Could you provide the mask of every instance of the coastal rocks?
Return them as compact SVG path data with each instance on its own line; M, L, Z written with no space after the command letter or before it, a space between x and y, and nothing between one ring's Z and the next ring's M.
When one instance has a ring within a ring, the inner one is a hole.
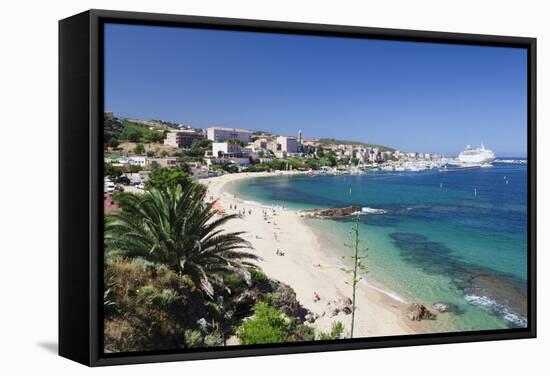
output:
M279 310L287 316L295 318L299 322L303 322L307 314L313 314L301 305L297 298L295 291L288 285L273 279L269 279L261 281L255 281L251 287L240 293L232 298L232 304L236 313L236 317L243 318L249 315L255 303L261 301L268 300L273 307Z
M305 211L305 214L310 217L327 218L338 218L350 216L358 212L362 212L362 207L353 205L355 206L352 206L341 208L316 209Z
M337 300L332 300L327 303L327 311L328 316L332 318L333 317L337 315L341 312L342 312L347 315L352 313L352 303L351 299L347 298L341 298Z
M412 303L407 309L407 311L406 316L412 321L430 320L435 319L436 315L431 312L423 305L416 303Z
M271 302L272 306L279 309L286 315L290 317L297 317L301 319L304 319L306 315L311 313L302 306L297 299L295 291L288 285L279 282L277 288L270 294Z
M320 316L316 313L309 313L305 315L304 320L309 323L314 323Z

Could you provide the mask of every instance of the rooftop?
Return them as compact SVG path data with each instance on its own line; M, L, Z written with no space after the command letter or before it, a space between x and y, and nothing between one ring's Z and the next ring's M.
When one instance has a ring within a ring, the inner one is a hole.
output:
M253 133L253 131L245 129L236 128L224 127L215 126L211 127L208 127L208 129L212 129L230 131L245 132L249 133Z

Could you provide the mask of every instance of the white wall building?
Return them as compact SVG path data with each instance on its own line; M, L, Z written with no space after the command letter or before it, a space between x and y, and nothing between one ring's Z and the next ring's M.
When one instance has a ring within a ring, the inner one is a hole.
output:
M231 154L240 154L242 151L240 146L236 144L232 144L224 142L213 142L212 145L212 155L215 157L219 157L220 155Z
M215 165L230 164L235 164L239 166L246 166L250 165L250 159L248 158L228 157L228 158L223 157L225 158L207 158L206 160L207 166Z
M137 165L141 167L145 167L146 165L147 157L141 156L133 156L128 158L128 164L131 165Z
M280 136L278 137L277 138L277 142L280 146L280 151L290 153L297 153L298 151L298 145L299 145L298 141L296 137Z
M209 127L207 130L207 138L215 142L221 142L225 141L229 139L238 139L242 141L247 143L251 141L252 135L252 131L247 130L243 129L234 128L214 127Z

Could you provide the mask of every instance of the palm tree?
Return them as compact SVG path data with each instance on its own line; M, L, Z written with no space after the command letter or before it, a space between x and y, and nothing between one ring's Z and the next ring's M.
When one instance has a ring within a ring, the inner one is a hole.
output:
M120 199L123 211L110 214L105 218L105 233L104 240L106 249L118 249L127 257L140 257L150 261L164 264L179 274L188 276L203 291L209 296L213 297L214 287L222 282L221 274L226 271L247 275L247 267L254 266L252 262L259 257L242 249L251 249L251 244L241 237L244 232L223 232L221 226L238 215L224 215L217 217L213 207L214 203L204 204L206 189L202 184L190 182L185 184L162 189L150 189L141 195L123 194Z

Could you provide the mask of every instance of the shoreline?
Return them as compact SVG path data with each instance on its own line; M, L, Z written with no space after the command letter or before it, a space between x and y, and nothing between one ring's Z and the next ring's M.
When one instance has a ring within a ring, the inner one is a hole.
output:
M296 293L298 301L306 308L320 316L313 325L319 330L329 331L333 321L341 321L345 328L345 332L349 332L351 316L341 312L329 318L327 302L351 297L351 287L346 283L350 278L321 244L315 232L302 218L299 210L278 207L273 210L271 206L244 200L227 190L229 184L245 179L272 176L305 174L299 170L273 173L266 172L229 174L200 180L208 189L207 198L217 200L226 213L236 213L245 209L245 214L239 219L228 222L224 229L228 231L246 231L244 238L249 241L262 260L257 264L268 276L291 286ZM358 284L354 338L428 333L433 332L428 321L411 321L405 315L408 304L393 297L378 287L363 282ZM313 298L315 292L321 297L316 303ZM285 253L283 257L276 254L278 249ZM264 211L269 213L264 220Z

